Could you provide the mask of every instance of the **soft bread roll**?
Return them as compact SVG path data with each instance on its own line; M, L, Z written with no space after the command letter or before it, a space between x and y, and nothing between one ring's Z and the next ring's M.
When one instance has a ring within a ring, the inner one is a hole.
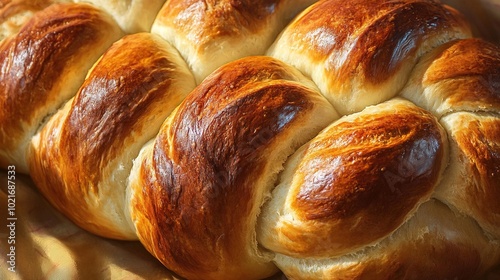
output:
M155 136L164 120L194 87L195 82L185 63L174 48L157 36L147 33L139 33L125 37L113 45L103 56L94 67L75 98L53 117L40 133L33 138L30 161L30 172L40 190L54 206L80 226L98 235L118 239L136 239L135 229L128 217L128 203L125 199L127 182L133 160L146 142Z
M106 14L88 4L55 4L34 15L32 19L21 29L17 35L7 38L0 43L0 117L0 167L5 167L10 164L14 164L19 172L27 172L26 151L30 140L45 118L56 111L62 104L74 95L82 83L88 70L103 52L116 40L122 35L121 31L114 21Z
M312 5L301 14L287 27L269 50L268 54L291 64L312 78L326 97L342 115L359 111L369 105L376 104L395 96L403 87L414 65L422 54L447 41L471 36L468 25L456 11L435 1L429 0L390 1L382 0L371 1L357 0L353 1L335 0L324 0Z
M150 31L153 22L158 12L166 0L72 0L75 2L90 3L109 13L117 22L124 31L128 33L134 33Z
M186 99L166 121L155 141L144 148L134 165L130 181L131 211L140 239L147 249L169 268L178 274L189 279L261 279L277 272L271 261L273 255L257 246L255 227L261 206L268 197L286 158L300 145L307 141L338 116L336 112L312 84L295 69L276 60L265 57L249 57L228 64L220 68L204 80Z
M255 1L245 0L241 1L219 0L202 1L198 0L168 0L159 13L152 27L152 32L160 35L177 48L188 63L194 74L198 83L218 67L229 62L246 56L263 54L272 43L283 27L300 11L318 0L261 0Z
M457 111L486 112L500 112L500 47L480 39L468 39L454 41L444 45L424 56L417 65L408 83L399 95L411 100L421 107L425 108L440 117L448 113Z

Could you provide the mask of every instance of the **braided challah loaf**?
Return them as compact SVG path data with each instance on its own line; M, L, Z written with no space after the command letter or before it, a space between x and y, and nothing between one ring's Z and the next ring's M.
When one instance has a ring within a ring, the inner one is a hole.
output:
M16 164L16 169L30 175L39 190L52 205L81 227L102 237L140 241L150 253L176 274L189 279L263 279L281 270L289 279L475 279L500 263L500 47L472 36L468 24L455 9L432 0L320 1L148 1L91 1L87 3L67 3L12 1L2 6L36 7L28 13L4 12L0 56L0 168Z

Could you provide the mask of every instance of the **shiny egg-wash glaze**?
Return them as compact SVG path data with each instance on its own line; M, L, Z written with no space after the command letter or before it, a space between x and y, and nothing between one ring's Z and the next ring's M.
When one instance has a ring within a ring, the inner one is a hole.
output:
M75 223L97 234L111 238L126 239L136 239L135 230L128 219L127 203L125 197L127 181L132 165L130 158L136 157L141 147L157 133L163 121L194 87L194 79L175 49L155 35L146 32L126 36L109 48L103 56L96 64L76 95L66 106L55 115L32 141L31 161L37 163L32 165L31 174L41 190L60 211L74 217Z
M299 146L318 133L320 129L338 117L331 105L315 90L298 82L305 79L298 71L274 59L260 57L246 59L225 65L208 78L188 96L181 106L167 119L154 144L147 147L136 161L138 165L131 180L133 217L141 240L168 267L184 271L187 278L197 278L202 275L207 278L263 278L276 272L269 253L262 252L257 245L255 227L260 208L269 194L286 158ZM152 232L155 224L163 226L160 231ZM157 203L144 197L158 197ZM183 248L190 248L189 252Z

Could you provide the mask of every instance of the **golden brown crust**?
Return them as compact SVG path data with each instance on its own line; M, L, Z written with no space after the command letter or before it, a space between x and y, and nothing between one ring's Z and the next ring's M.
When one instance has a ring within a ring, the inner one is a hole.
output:
M87 71L98 57L121 33L115 23L105 14L89 5L81 4L61 4L51 6L35 15L20 31L16 36L6 39L0 46L0 106L4 109L0 110L0 123L3 127L0 139L1 154L7 153L0 161L3 165L8 160L15 162L20 161L20 167L25 165L22 151L17 151L17 159L10 158L9 154L13 153L19 146L23 146L42 122L43 118L54 111L65 101L74 95L84 78Z
M141 163L136 191L141 193L132 204L137 216L136 225L146 246L169 268L187 278L221 279L232 278L260 278L272 275L275 271L269 257L257 248L255 238L255 224L259 208L274 182L283 162L293 148L300 144L301 134L311 135L311 127L301 128L306 124L316 126L314 134L322 127L317 124L322 122L324 126L332 119L333 109L319 94L296 82L297 71L273 59L264 57L249 57L224 66L211 75L191 93L172 116L167 121L155 141L154 146ZM142 228L142 220L147 224L154 224L155 230L151 233ZM139 196L156 198L145 200Z
M498 112L500 108L500 65L500 47L480 39L466 39L448 43L422 58L407 86L403 91L401 95L415 102L420 106L427 109L440 116L450 112L465 111L483 111Z
M101 169L96 167L102 166L115 158L122 150L127 148L127 138L132 136L131 132L142 134L145 129L144 123L151 125L152 111L156 107L171 104L172 110L184 97L181 91L166 95L165 93L171 91L179 77L178 66L162 48L158 47L158 43L146 33L139 33L138 35L126 37L113 47L109 49L86 80L74 101L60 136L60 150L61 158L69 158L75 165L73 174L86 175L101 178ZM87 178L87 183L91 186L96 186L97 181ZM75 144L83 148L75 151Z
M500 71L499 67L500 55L500 50L499 46L493 44L478 38L472 38L470 39L460 40L449 43L445 46L446 50L440 54L428 69L424 78L424 83L429 84L434 83L446 79L455 79L463 77L468 77L481 76L485 77L487 84L491 87L493 92L500 92L500 84L492 82L500 80Z
M296 172L305 176L297 193L292 207L299 211L301 218L309 220L342 220L347 219L346 224L351 224L350 217L357 213L366 211L366 220L372 220L379 216L387 217L387 222L398 224L408 211L407 207L413 208L414 201L432 189L439 176L439 168L443 151L440 147L443 140L439 129L431 116L419 111L391 114L363 116L349 122L343 122L326 131L310 144L302 161ZM384 222L379 221L377 229L386 232ZM399 203L398 210L383 208ZM409 205L400 201L403 197L408 199ZM362 221L358 226L363 229L364 225ZM375 200L377 205L370 205ZM351 240L360 236L356 234ZM365 233L373 236L373 232Z
M188 33L187 38L201 50L205 49L207 44L211 44L215 38L222 37L226 37L241 36L242 30L247 30L250 32L256 32L265 26L270 17L280 3L280 0L262 1L253 1L211 0L207 1L193 0L168 0L157 17L165 24L171 24L178 30L182 30Z
M121 239L134 237L134 230L128 229L129 225L125 217L125 189L132 162L146 142L155 136L164 120L194 86L194 79L176 51L159 38L148 33L139 33L125 37L113 45L103 56L92 70L80 90L66 110L57 114L34 142L35 163L32 167L32 175L41 190L55 206L81 226L97 234L108 237ZM46 161L52 162L47 166Z
M263 212L264 220L266 215L275 215L277 207L280 213L276 220L271 219L261 226L268 229L261 240L262 244L271 250L293 256L310 257L320 257L337 256L371 244L386 236L402 225L420 203L429 198L440 179L446 162L446 137L443 130L432 115L406 101L395 100L368 108L364 111L339 120L324 130L297 153L298 159L291 159L282 177L285 181L277 189L272 200L280 201L285 204L281 206L272 205ZM279 192L286 192L286 197L280 197Z
M299 33L313 34L317 28L327 28L329 32L336 35L331 45L323 45L323 41L308 40L316 53L312 53L317 59L321 59L330 54L340 51L348 52L348 56L343 63L338 64L334 61L329 61L327 67L336 69L336 78L341 81L350 80L357 69L361 69L363 75L368 83L377 84L382 82L393 76L410 57L415 56L419 46L437 30L450 28L450 25L460 23L452 16L452 12L447 10L431 1L404 1L400 2L378 1L371 1L367 4L361 5L355 1L326 1L318 3L314 10L322 10L320 19L312 10L293 25ZM325 17L331 17L333 11L340 16L331 21L331 25L324 26ZM344 49L354 34L356 37L353 49ZM414 15L409 18L408 13Z
M7 70L2 71L2 81L7 98L17 103L14 107L6 106L7 110L11 108L19 108L21 104L27 108L18 112L15 115L5 111L2 116L11 115L15 118L27 122L37 108L44 104L49 97L44 94L50 89L56 76L60 75L72 55L79 51L84 41L92 41L97 39L95 33L97 26L92 27L85 24L88 19L96 16L82 11L68 11L64 10L56 12L65 16L54 18L49 15L50 21L45 21L44 17L37 17L21 30L16 38L3 45L1 55L3 64ZM37 59L32 61L26 57ZM61 28L64 22L66 28ZM16 95L14 99L11 95Z
M395 96L405 83L414 64L422 53L448 40L469 36L469 31L465 22L456 11L448 8L435 1L410 0L404 1L388 1L384 0L372 1L353 1L332 0L316 2L289 25L270 51L271 55L290 63L311 76L325 95L341 114L351 113L362 110L365 106L376 104Z

